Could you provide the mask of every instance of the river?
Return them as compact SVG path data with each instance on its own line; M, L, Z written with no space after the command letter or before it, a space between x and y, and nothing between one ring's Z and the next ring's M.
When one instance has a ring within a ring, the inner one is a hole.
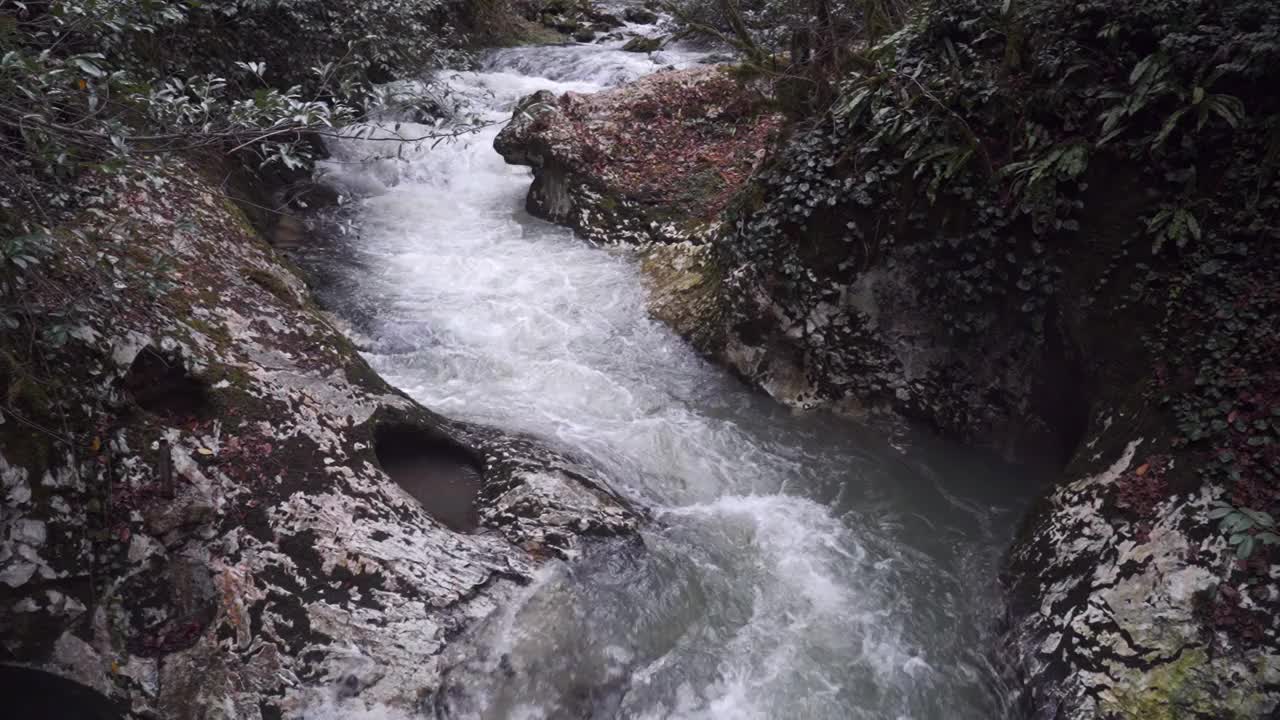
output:
M375 370L430 408L455 417L530 433L588 456L608 473L621 493L654 513L641 541L592 547L578 563L552 563L469 642L481 650L449 674L449 689L434 708L448 718L792 718L954 720L1008 718L1007 700L988 650L999 608L995 569L1037 484L1028 473L907 429L866 429L823 416L793 414L701 358L673 333L648 317L636 261L624 250L594 247L523 211L530 171L505 165L492 146L497 126L433 148L405 146L400 159L360 163L379 144L355 141L335 145L329 176L353 195L354 234L304 259L325 277L320 297L353 325ZM456 100L480 118L501 120L520 97L536 90L594 92L670 65L684 66L705 60L696 50L627 54L615 44L509 48L485 55L479 70L449 74Z

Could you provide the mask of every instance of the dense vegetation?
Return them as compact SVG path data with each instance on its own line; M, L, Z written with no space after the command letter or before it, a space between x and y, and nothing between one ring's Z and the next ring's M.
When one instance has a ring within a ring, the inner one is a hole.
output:
M1050 327L1063 326L1085 360L1088 397L1156 418L1168 439L1126 483L1121 503L1138 516L1163 498L1209 481L1226 489L1228 500L1214 515L1248 566L1263 574L1277 543L1273 519L1280 508L1280 371L1274 361L1280 348L1280 281L1275 274L1280 236L1280 98L1274 91L1273 69L1280 60L1280 8L1266 0L1133 0L1102 2L940 0L920 5L898 32L849 47L833 76L839 96L807 114L763 179L763 190L743 202L730 252L734 261L779 271L778 293L797 298L821 296L833 278L849 278L888 257L928 277L928 298L955 344L975 344L1016 327L1042 345ZM814 233L844 237L814 253Z
M37 2L0 2L0 158L4 171L0 184L0 228L10 245L7 257L24 256L9 238L32 234L51 225L60 211L82 209L94 200L74 189L85 170L118 174L137 158L206 151L291 168L303 168L312 156L315 133L333 132L392 106L430 101L430 91L397 92L375 84L407 69L419 71L453 53L440 39L448 36L442 0L378 0L371 2L228 0L181 2L170 0L60 0Z

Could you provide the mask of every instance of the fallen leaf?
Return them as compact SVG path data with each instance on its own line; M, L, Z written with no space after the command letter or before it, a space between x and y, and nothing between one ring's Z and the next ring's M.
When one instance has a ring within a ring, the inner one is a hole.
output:
M207 456L213 455L213 450L203 447L199 447L197 451L200 455Z
M1143 476L1149 469L1150 463L1145 463L1138 467L1135 472L1137 476Z

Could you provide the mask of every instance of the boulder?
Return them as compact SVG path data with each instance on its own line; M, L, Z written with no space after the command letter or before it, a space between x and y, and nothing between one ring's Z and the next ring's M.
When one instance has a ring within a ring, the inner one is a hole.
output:
M768 109L768 98L752 83L739 80L730 69L717 66L659 73L619 89L591 95L567 94L558 98L546 91L525 98L517 107L511 123L496 137L495 147L509 163L533 167L535 179L527 199L532 214L571 226L588 239L605 243L677 242L704 237L716 225L720 212L763 157L763 147L781 123L781 117Z
M650 53L661 49L663 42L661 38L641 36L636 36L623 45L621 49L626 52L643 53Z
M1216 524L1209 515L1224 493L1208 485L1183 494L1169 491L1194 480L1194 470L1176 464L1148 409L1137 403L1101 408L1094 420L1085 451L1070 465L1066 480L1054 487L1033 513L1011 554L1005 574L1011 630L1006 642L1035 718L1264 718L1280 709L1280 651L1274 566L1259 576L1231 572L1237 561L1225 534L1205 532Z
M596 10L589 14L590 20L597 25L609 30L615 29L624 26L625 22L613 14L604 11Z
M59 232L59 254L49 262L50 281L76 290L77 306L67 341L37 348L58 383L41 403L17 397L28 420L59 431L39 434L7 416L0 426L0 525L0 598L7 614L0 631L4 659L77 682L138 717L250 719L301 715L312 705L338 697L410 712L443 683L442 648L461 638L551 557L573 557L585 537L630 534L639 521L593 468L560 449L435 414L383 382L311 300L305 284L200 173L181 164L152 168L157 183L116 195L119 201ZM470 484L450 509L436 506L420 485L458 474ZM100 281L99 252L117 256L120 273L109 283Z
M659 19L658 14L650 10L643 7L630 7L625 10L624 15L626 21L632 23L649 25L657 23Z

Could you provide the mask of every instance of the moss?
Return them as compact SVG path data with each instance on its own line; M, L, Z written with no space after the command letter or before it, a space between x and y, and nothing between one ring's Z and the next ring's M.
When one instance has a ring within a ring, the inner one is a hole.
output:
M567 42L568 38L561 32L536 23L527 23L515 33L506 37L503 43L500 39L500 44L508 46L559 44Z
M1173 661L1138 674L1139 687L1117 688L1112 699L1104 699L1103 710L1126 720L1180 720L1190 717L1212 717L1222 720L1240 720L1257 716L1264 708L1264 698L1242 688L1238 695L1224 699L1217 694L1224 685L1213 676L1213 666L1204 648L1186 649Z
M246 370L237 366L216 364L209 367L202 375L202 379L212 386L225 381L232 387L247 391L253 386L253 380Z
M299 303L296 296L288 286L278 275L259 268L253 268L246 271L246 275L250 280L270 293L289 307L298 307Z
M260 237L258 231L245 212L241 205L231 198L224 198L221 203L226 214L239 229L248 237Z
M224 346L231 342L232 339L228 330L222 325L217 325L198 318L190 317L185 319L185 324L190 328L212 339L220 346Z
M26 470L32 480L39 478L55 461L55 440L43 432L35 432L20 423L10 420L0 426L0 454L9 464Z

